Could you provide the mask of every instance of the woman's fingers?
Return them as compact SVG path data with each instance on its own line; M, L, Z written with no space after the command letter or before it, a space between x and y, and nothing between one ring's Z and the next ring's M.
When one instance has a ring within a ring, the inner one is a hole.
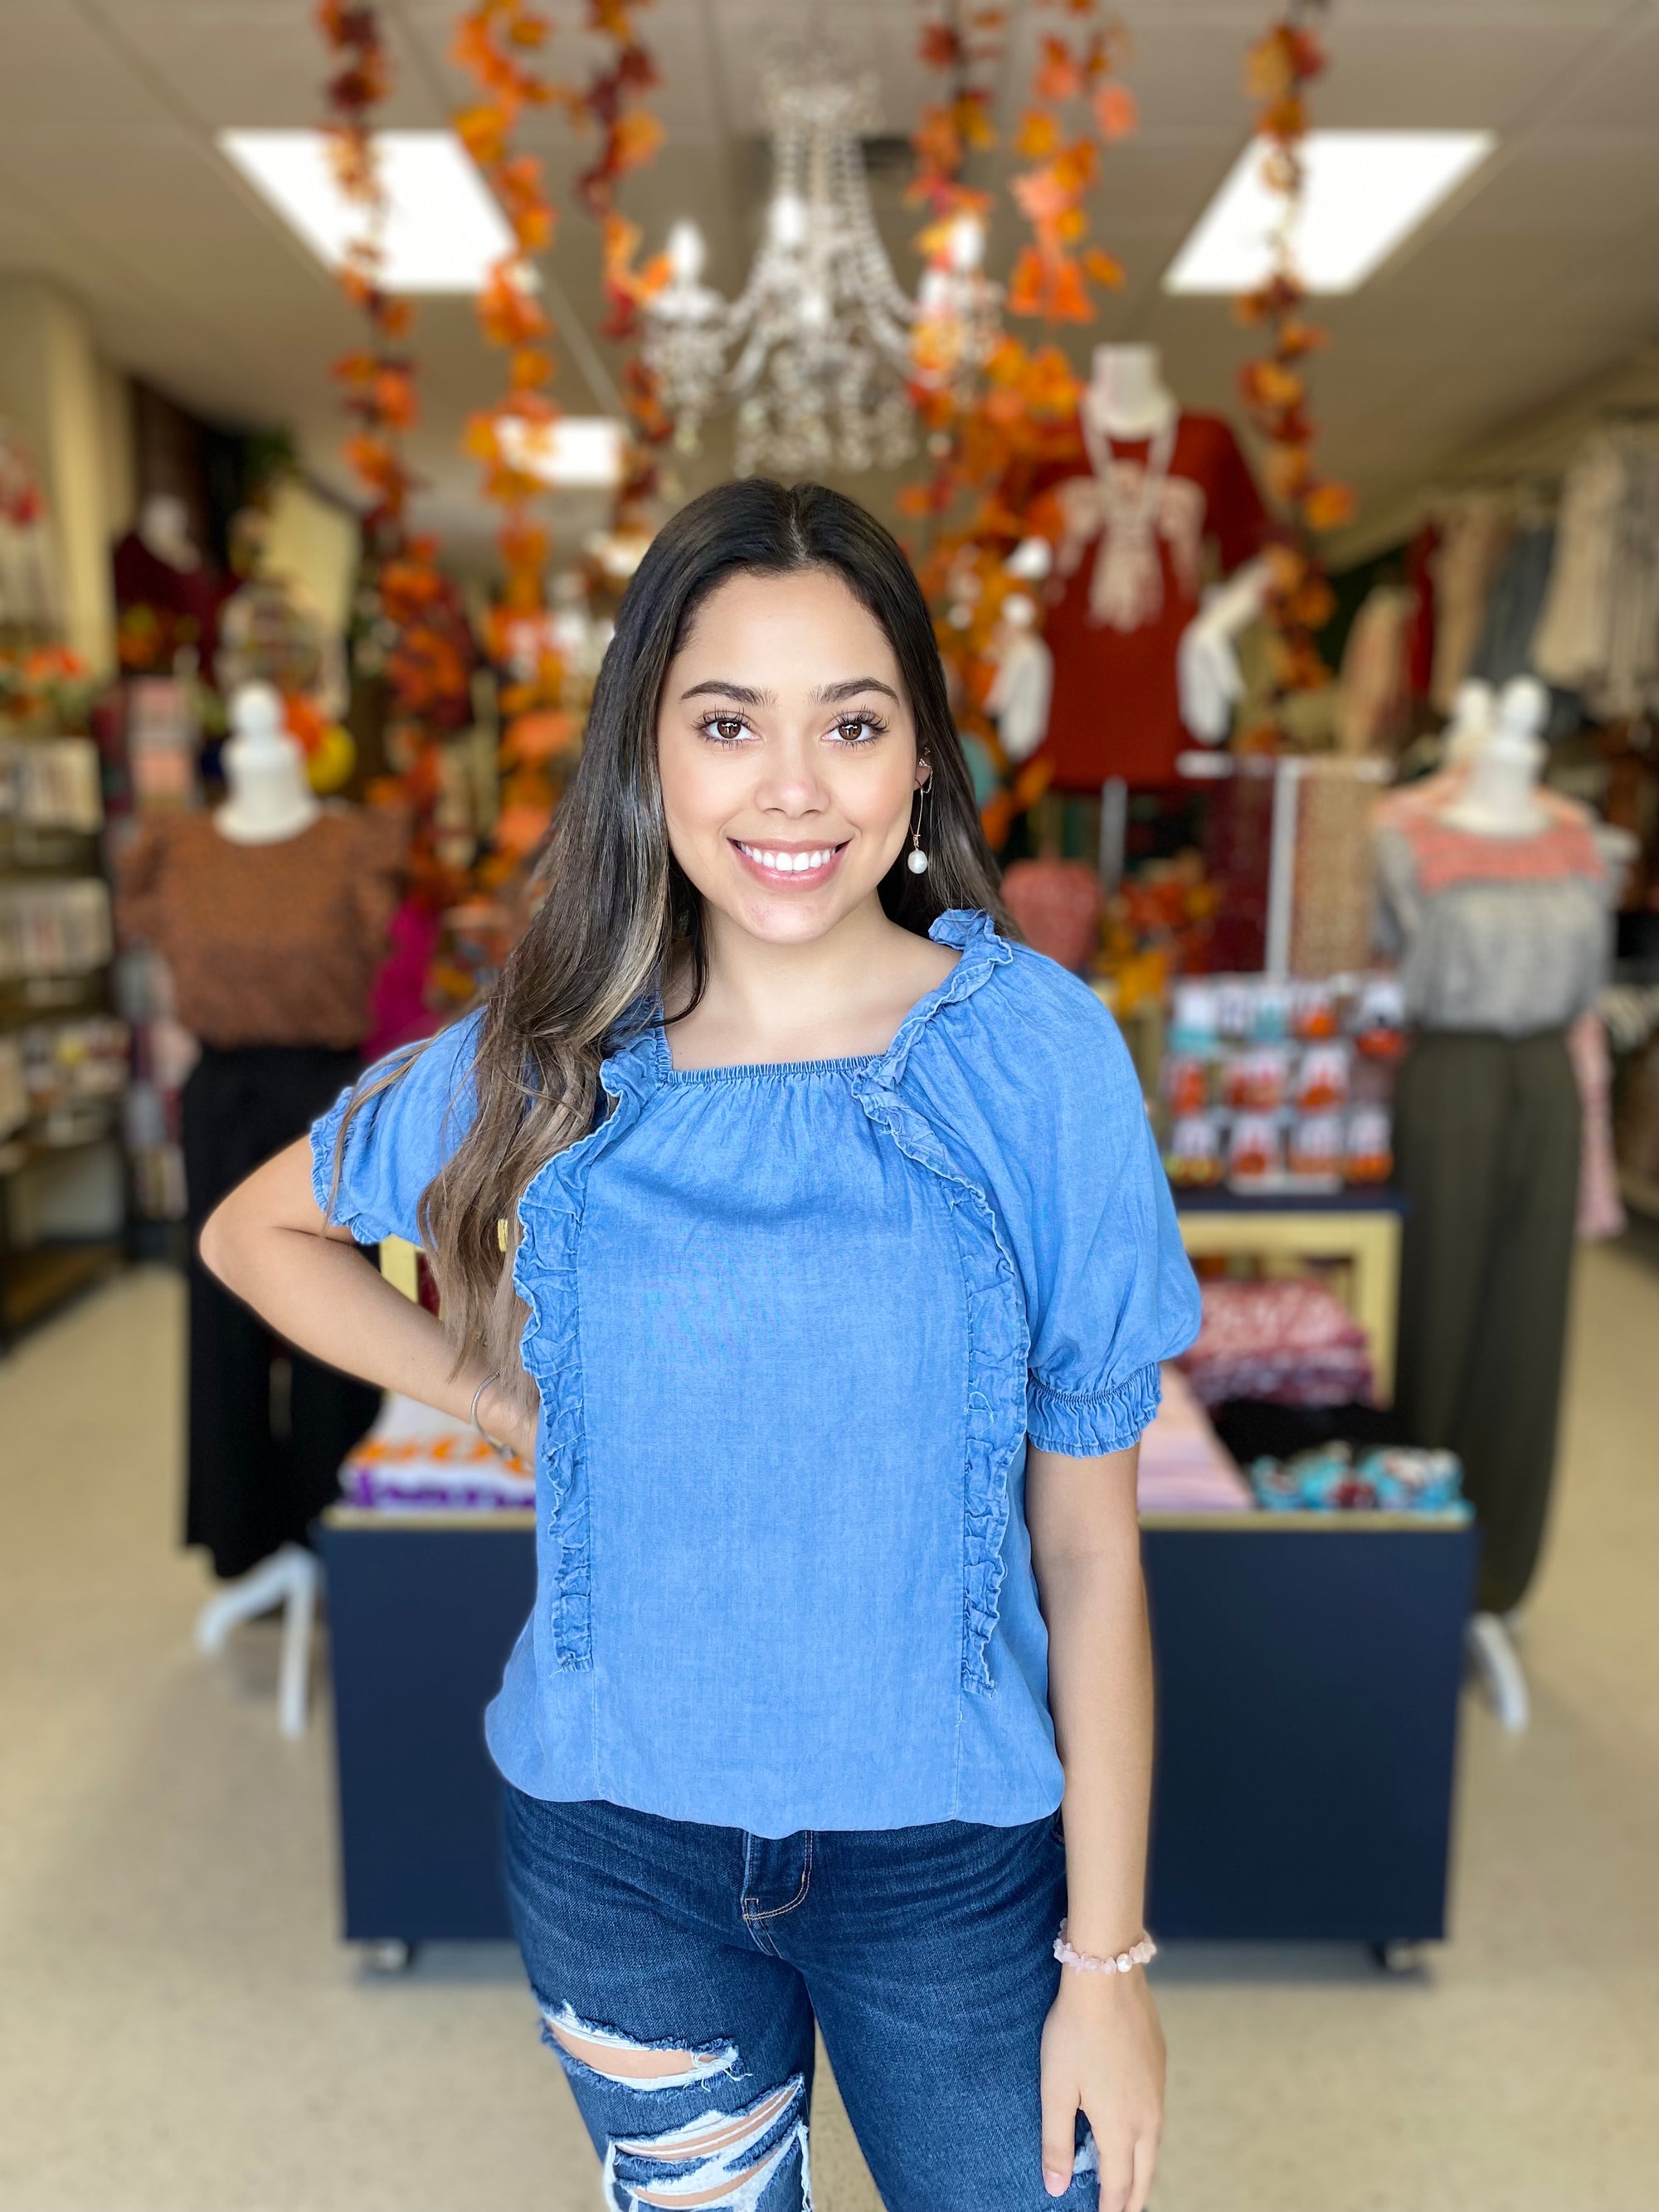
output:
M1071 2185L1074 2156L1076 2115L1080 2102L1075 2083L1067 2083L1047 2065L1042 2071L1042 2155L1045 2189L1051 2197L1063 2196Z
M1145 2212L1149 2201L1157 2165L1158 2145L1156 2136L1144 2135L1137 2141L1134 2150L1132 2185L1127 2201L1127 2212Z
M1096 2136L1099 2163L1099 2212L1127 2212L1135 2177L1133 2147L1128 2141L1107 2144Z

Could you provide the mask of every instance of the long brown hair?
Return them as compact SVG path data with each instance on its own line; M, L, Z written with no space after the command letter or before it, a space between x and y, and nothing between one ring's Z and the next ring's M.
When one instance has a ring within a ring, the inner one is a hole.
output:
M473 1066L477 1110L467 1134L422 1196L420 1230L440 1285L445 1321L461 1358L477 1349L509 1386L528 1392L517 1351L525 1314L510 1280L518 1201L540 1167L594 1126L601 1056L625 1024L644 1019L672 975L689 976L692 1005L706 987L707 956L702 901L670 851L659 776L656 731L661 684L701 604L734 573L777 576L818 568L838 575L883 628L897 659L914 714L920 754L930 762L927 873L911 874L902 854L878 887L887 916L921 935L948 908L986 908L1007 927L925 600L902 550L879 523L854 501L825 487L747 478L714 488L680 510L654 538L626 592L594 690L580 764L555 819L541 872L546 896L484 1005Z

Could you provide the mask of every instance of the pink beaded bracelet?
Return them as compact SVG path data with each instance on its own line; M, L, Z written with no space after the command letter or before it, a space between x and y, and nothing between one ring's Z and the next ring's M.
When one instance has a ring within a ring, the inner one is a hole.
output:
M1149 1936L1144 1934L1132 1946L1116 1954L1102 1957L1078 1951L1067 1940L1067 1922L1063 1919L1053 1948L1053 1955L1063 1965L1082 1972L1109 1973L1127 1973L1133 1966L1146 1966L1157 1954L1157 1947Z

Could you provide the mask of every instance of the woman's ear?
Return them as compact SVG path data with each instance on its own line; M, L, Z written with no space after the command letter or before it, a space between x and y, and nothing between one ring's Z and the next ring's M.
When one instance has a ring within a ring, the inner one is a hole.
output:
M924 755L918 757L915 776L915 785L917 789L923 787L933 775L932 762Z

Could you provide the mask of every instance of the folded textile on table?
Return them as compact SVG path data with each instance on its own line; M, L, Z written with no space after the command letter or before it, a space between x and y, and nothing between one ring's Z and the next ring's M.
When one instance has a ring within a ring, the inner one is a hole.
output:
M385 1511L490 1510L534 1506L533 1474L517 1456L500 1456L471 1425L394 1393L388 1393L373 1427L348 1456L341 1468L342 1501L355 1506Z
M1375 1376L1365 1334L1334 1293L1316 1280L1300 1279L1262 1283L1218 1279L1202 1285L1203 1323L1198 1339L1179 1361L1197 1400L1206 1407L1243 1397L1291 1405L1374 1404L1376 1396Z
M1283 1461L1271 1456L1256 1459L1248 1471L1256 1502L1269 1510L1367 1510L1456 1512L1468 1518L1471 1509L1461 1496L1462 1469L1457 1455L1449 1451L1400 1447L1374 1448L1356 1458L1351 1445L1337 1441Z
M1143 1512L1200 1512L1249 1509L1252 1495L1231 1454L1222 1445L1185 1376L1171 1362L1163 1367L1163 1397L1156 1419L1141 1437L1137 1503Z

